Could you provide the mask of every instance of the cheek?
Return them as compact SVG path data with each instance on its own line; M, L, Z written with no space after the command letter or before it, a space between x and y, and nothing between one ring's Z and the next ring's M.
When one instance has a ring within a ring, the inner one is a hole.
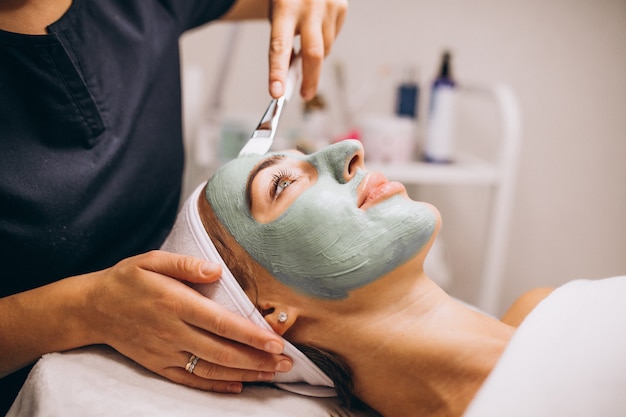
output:
M323 236L331 240L340 231L335 228L337 224L344 224L350 221L358 210L350 207L348 199L325 188L312 187L301 195L283 214L276 222L272 228L272 236L288 237L290 244L301 246L311 245L311 236Z
M342 193L332 189L320 187L309 193L303 194L299 200L297 205L294 204L290 213L293 218L297 218L308 230L315 231L317 236L323 233L331 240L338 238L340 234L350 233L354 234L358 233L359 229L366 225L366 217L364 212L356 207L356 197L352 197L349 193Z

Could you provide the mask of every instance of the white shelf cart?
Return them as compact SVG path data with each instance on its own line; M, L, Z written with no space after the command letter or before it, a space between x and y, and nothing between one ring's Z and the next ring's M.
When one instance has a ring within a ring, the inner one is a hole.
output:
M500 305L504 274L505 259L510 227L511 214L513 206L521 136L521 114L516 96L508 86L503 84L463 87L461 93L482 94L494 100L500 117L499 148L494 163L469 156L458 156L453 164L435 164L416 162L401 164L367 163L368 170L382 171L390 180L395 180L408 185L479 185L492 187L493 197L491 203L486 245L480 287L476 304L482 310L492 314L496 313Z

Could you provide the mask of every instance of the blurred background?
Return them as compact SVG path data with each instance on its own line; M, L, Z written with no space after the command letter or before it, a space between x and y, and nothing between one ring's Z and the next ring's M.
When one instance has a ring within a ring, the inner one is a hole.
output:
M317 105L307 108L297 96L287 105L276 146L301 145L305 136L331 141L351 135L371 120L390 118L396 111L399 85L408 81L419 86L417 120L413 119L415 150L410 157L419 161L427 130L431 84L439 72L443 51L450 51L452 75L460 90L480 86L505 85L515 94L521 119L521 141L516 160L513 194L502 260L502 284L497 290L496 304L492 312L499 315L523 292L534 287L554 287L577 278L599 278L626 274L626 0L355 0L350 2L347 20L325 64ZM187 33L182 40L185 136L189 148L185 193L210 175L211 169L238 152L239 142L252 132L270 100L267 90L267 52L270 26L266 21L234 25L218 23ZM479 297L494 187L462 184L440 185L407 185L412 197L435 203L443 216L441 259L444 263L441 284L453 295L474 304ZM501 136L502 121L492 100L469 93L461 100L456 118L455 147L493 159Z

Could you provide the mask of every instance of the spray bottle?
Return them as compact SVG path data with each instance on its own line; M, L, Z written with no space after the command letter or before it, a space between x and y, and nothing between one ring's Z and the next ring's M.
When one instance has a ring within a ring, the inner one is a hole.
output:
M437 76L433 82L431 89L429 117L423 152L424 161L438 163L448 163L452 162L454 149L456 112L456 84L451 72L451 55L449 51L445 51L442 56L440 68Z

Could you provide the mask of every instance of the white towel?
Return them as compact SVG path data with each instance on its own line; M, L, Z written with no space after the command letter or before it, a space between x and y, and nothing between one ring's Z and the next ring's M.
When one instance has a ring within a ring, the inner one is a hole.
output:
M223 394L203 391L177 384L149 371L106 346L94 346L61 353L46 354L34 367L7 417L165 417L179 416L194 417L374 417L375 414L348 411L340 406L338 398L316 398L306 397L264 385L246 385L241 394Z
M272 330L269 325L255 307L241 288L225 264L206 232L199 216L197 202L204 189L204 185L200 185L188 198L178 216L173 228L161 249L171 252L188 255L218 263L222 266L222 277L214 283L193 286L204 295L222 305L233 312L247 318L264 329ZM278 386L286 390L304 395L318 397L336 396L332 380L301 352L285 339L284 341L285 348L284 353L293 360L293 367L288 373L277 373L273 382Z
M574 281L557 289L534 309L519 327L496 366L485 382L468 408L463 417L543 417L566 416L589 417L622 417L626 415L626 276L594 281Z

